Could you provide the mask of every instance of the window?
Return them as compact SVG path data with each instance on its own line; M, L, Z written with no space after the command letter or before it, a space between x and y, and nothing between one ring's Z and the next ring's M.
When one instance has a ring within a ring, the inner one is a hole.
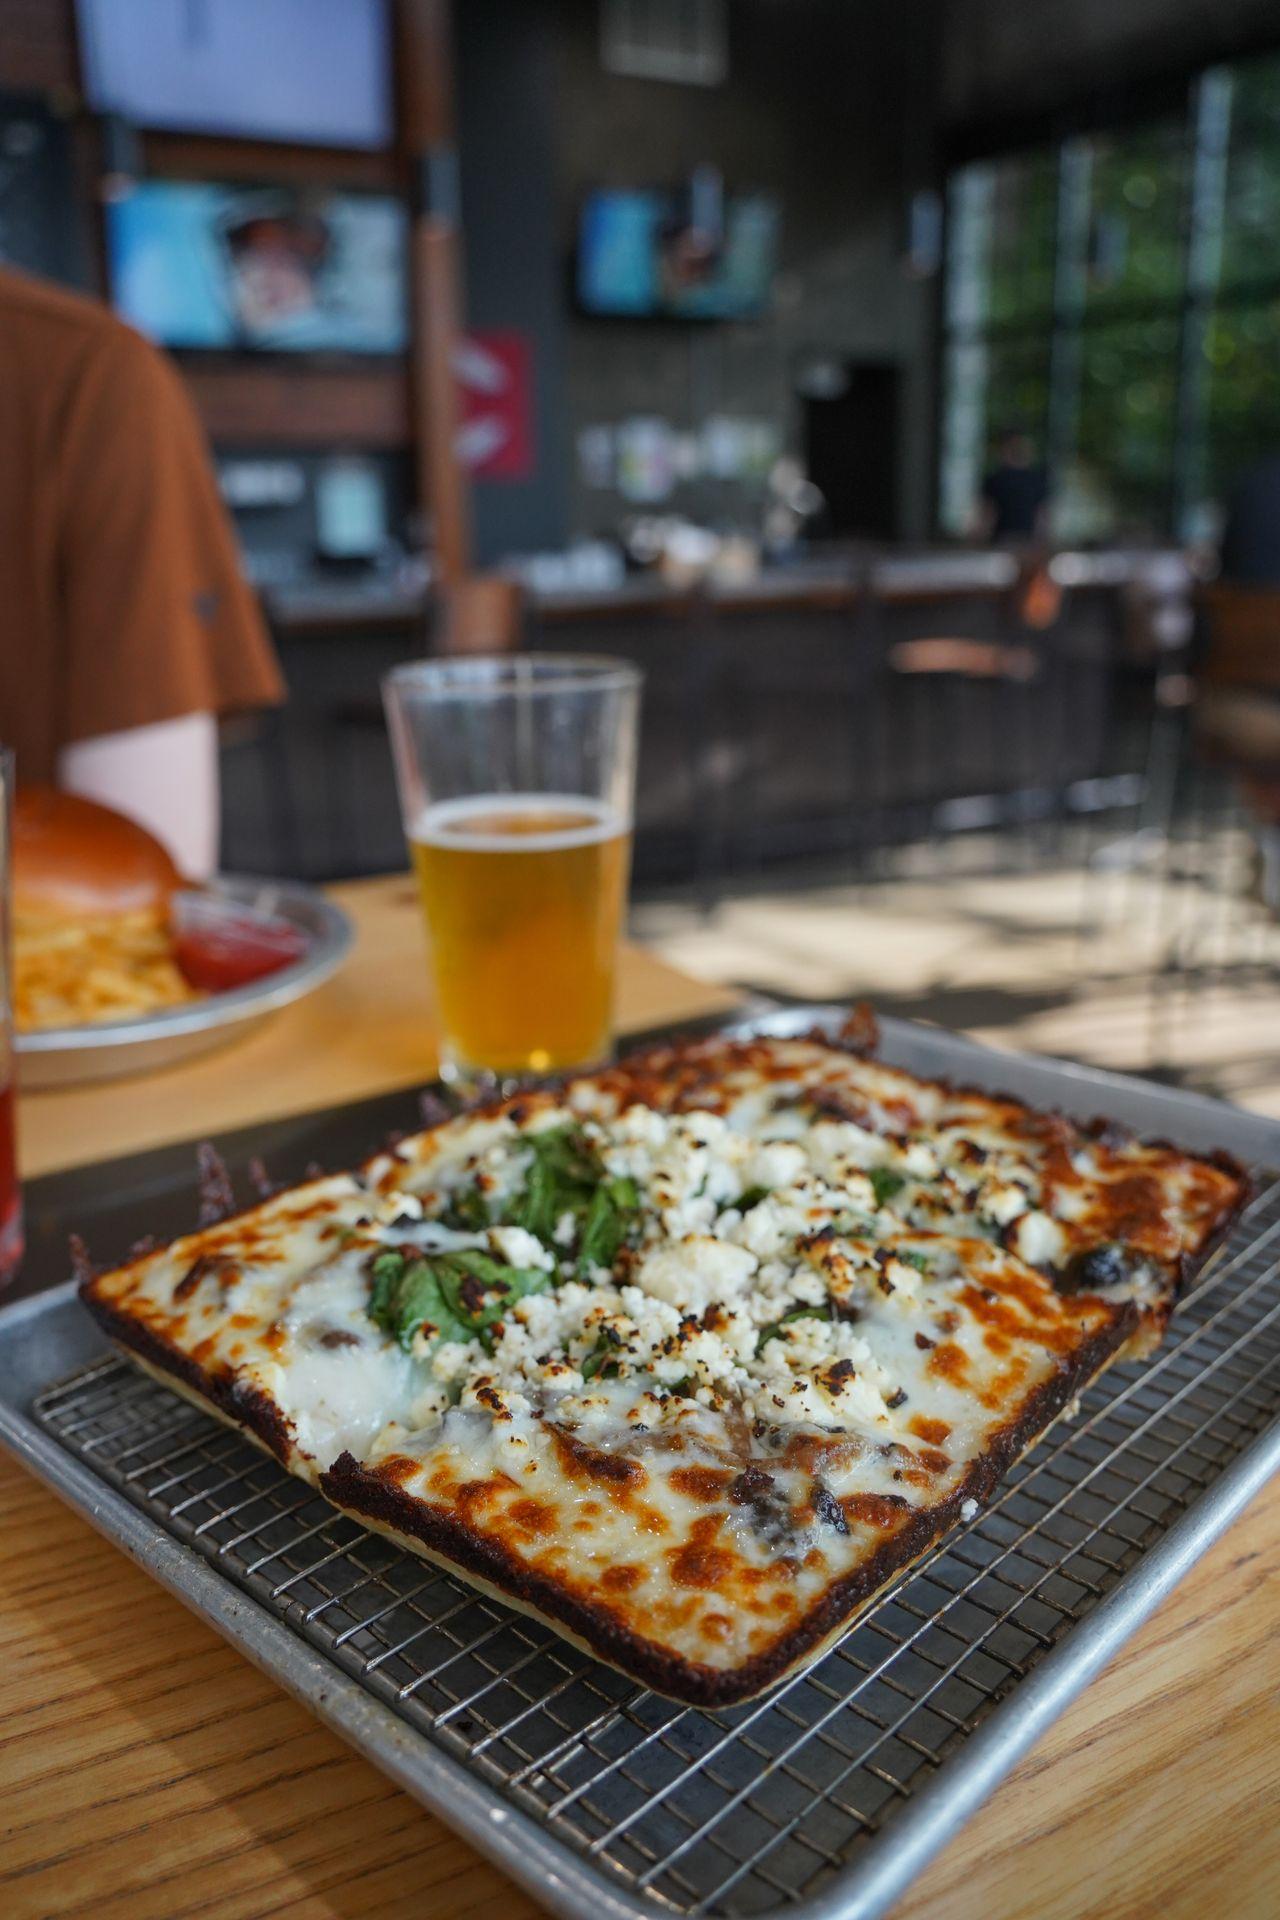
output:
M1012 161L969 167L952 179L948 211L949 242L947 296L946 403L941 464L942 518L947 530L962 536L972 524L991 439L1007 421L1022 420L1042 445L1048 424L1051 320L1053 301L1056 154L1049 150Z
M1220 273L1223 289L1235 289L1280 278L1280 58L1242 64L1230 75L1229 136L1225 171Z
M1264 302L1222 302L1211 320L1202 349L1207 366L1203 463L1200 472L1203 497L1225 502L1237 477L1253 462L1280 449L1280 294Z
M1188 90L1185 114L1076 136L1054 147L964 167L949 182L939 515L944 529L959 535L970 528L983 477L1002 425L1015 420L1030 432L1051 472L1056 536L1065 539L1214 533L1235 476L1258 455L1280 448L1280 54L1203 73Z
M1083 487L1103 507L1110 535L1141 537L1160 529L1167 519L1172 478L1179 325L1174 315L1161 315L1137 321L1083 328L1080 345L1079 399L1075 423L1073 484L1076 491Z
M1145 302L1174 307L1180 298L1184 272L1183 220L1186 188L1186 131L1181 122L1159 124L1120 135L1099 134L1082 143L1087 181L1086 257L1083 263L1084 311L1089 317L1127 310Z

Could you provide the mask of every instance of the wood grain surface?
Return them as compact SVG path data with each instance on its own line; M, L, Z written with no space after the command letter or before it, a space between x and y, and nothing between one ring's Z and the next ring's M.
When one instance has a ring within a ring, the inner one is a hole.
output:
M521 1920L539 1909L16 1466L0 1457L0 1910L6 1920L82 1915L97 1920L260 1920L456 1920L472 1915ZM1262 1495L912 1889L895 1920L1275 1920L1280 1898L1280 1486ZM302 1110L419 1079L430 1067L431 1031L411 896L400 882L340 890L360 922L358 953L343 980L245 1043L194 1066L133 1083L129 1100L101 1090L38 1096L23 1102L28 1167L63 1165L273 1113ZM711 992L632 952L622 970L622 1017L631 1026L723 1005Z

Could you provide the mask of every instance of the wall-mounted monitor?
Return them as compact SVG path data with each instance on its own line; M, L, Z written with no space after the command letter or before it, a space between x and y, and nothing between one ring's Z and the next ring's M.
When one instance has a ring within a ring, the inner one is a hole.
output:
M387 354L402 351L407 341L406 216L402 203L390 196L146 179L105 209L108 264L113 303L120 314L155 341L172 348Z
M760 315L768 307L777 254L778 212L776 201L764 194L730 195L724 202L720 231L705 237L690 218L686 196L654 189L603 189L590 193L583 206L579 229L576 269L576 293L582 310L597 315L714 320L743 319Z
M84 93L91 107L146 128L374 149L391 144L393 121L387 0L76 0Z

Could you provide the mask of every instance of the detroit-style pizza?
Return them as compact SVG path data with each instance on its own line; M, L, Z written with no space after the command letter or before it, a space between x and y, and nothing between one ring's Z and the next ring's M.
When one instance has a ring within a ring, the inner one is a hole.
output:
M488 1103L401 1142L354 1173L317 1179L84 1283L83 1299L108 1333L140 1361L248 1432L344 1510L530 1614L635 1678L681 1700L716 1706L750 1697L817 1655L894 1575L987 1499L1009 1467L1111 1360L1144 1354L1159 1342L1181 1285L1245 1204L1248 1181L1235 1164L1034 1111L1012 1100L923 1080L874 1059L875 1023L859 1012L840 1038L715 1038L659 1048L564 1084Z

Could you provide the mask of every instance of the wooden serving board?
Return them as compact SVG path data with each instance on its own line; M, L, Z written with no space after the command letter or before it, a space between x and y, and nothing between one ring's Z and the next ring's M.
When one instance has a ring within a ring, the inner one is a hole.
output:
M258 1920L411 1920L535 1914L537 1907L6 1458L0 1461L0 1917L17 1920L81 1914L97 1920ZM1205 1920L1275 1920L1280 1898L1280 1484L1263 1494L923 1877L897 1910L900 1920ZM111 1087L43 1093L23 1100L24 1161L29 1174L368 1095L427 1077L435 1057L414 897L399 879L334 890L357 921L356 956L340 979L245 1042L190 1066ZM631 1029L730 1007L732 997L689 980L633 949L623 957L622 1023Z

